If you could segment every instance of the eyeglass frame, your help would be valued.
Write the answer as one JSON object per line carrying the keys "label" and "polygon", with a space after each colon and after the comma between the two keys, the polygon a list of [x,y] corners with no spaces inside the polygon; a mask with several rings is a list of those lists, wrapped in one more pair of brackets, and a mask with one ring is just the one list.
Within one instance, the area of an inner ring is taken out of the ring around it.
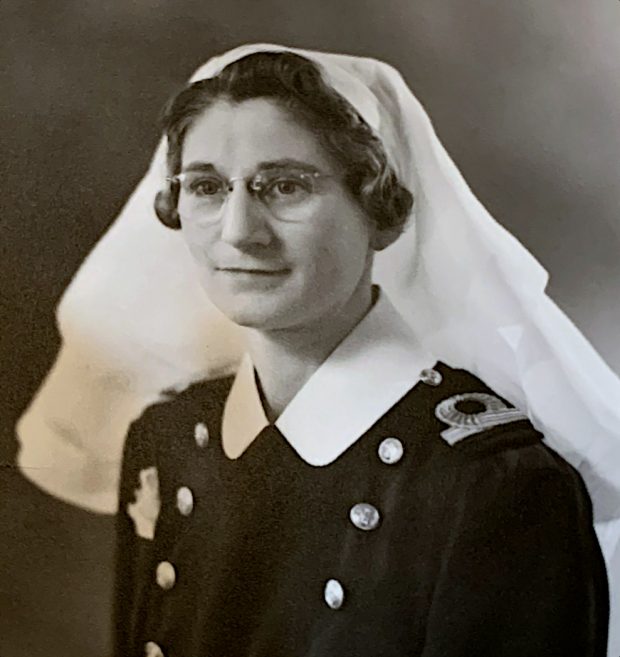
{"label": "eyeglass frame", "polygon": [[[184,179],[190,175],[203,173],[205,174],[212,173],[214,178],[219,178],[228,193],[221,203],[220,210],[225,204],[229,198],[228,194],[235,190],[233,183],[240,181],[245,181],[246,190],[251,194],[252,198],[264,203],[265,207],[273,214],[274,218],[280,221],[296,221],[293,219],[287,219],[279,216],[259,195],[265,190],[265,186],[260,184],[260,177],[265,175],[265,171],[259,171],[253,175],[245,176],[237,176],[230,178],[225,178],[215,171],[210,171],[210,167],[209,170],[193,169],[181,172],[172,176],[166,176],[165,180],[171,185],[177,186],[177,190],[172,190],[175,196],[175,202],[178,202],[178,193],[183,190],[190,196],[197,197],[192,192],[184,189],[183,184]],[[338,176],[333,173],[325,173],[318,171],[302,171],[295,171],[296,176],[302,179],[310,178],[315,180],[337,178]],[[215,224],[218,220],[212,220]],[[282,173],[286,174],[286,169]]]}
{"label": "eyeglass frame", "polygon": [[[233,182],[242,181],[246,182],[246,188],[250,191],[257,193],[262,192],[261,187],[257,186],[256,182],[259,177],[265,173],[259,172],[249,176],[237,176],[229,178],[220,177],[222,182],[226,183],[226,189],[229,193],[234,191]],[[302,178],[310,177],[318,180],[324,178],[328,179],[337,177],[337,175],[315,171],[302,171],[298,175]],[[187,171],[171,176],[166,176],[165,180],[169,183],[178,185],[182,189],[183,181],[189,174],[200,172],[191,171]]]}

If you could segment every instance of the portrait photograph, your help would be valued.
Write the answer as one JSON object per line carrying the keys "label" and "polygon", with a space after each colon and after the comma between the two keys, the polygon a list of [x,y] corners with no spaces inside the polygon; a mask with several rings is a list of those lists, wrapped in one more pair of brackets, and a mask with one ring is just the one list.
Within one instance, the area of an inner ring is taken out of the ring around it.
{"label": "portrait photograph", "polygon": [[0,655],[6,657],[620,657],[620,2],[464,3],[448,0],[310,2],[270,0],[58,2],[7,2],[0,7],[3,50],[2,267],[2,438],[0,448]]}

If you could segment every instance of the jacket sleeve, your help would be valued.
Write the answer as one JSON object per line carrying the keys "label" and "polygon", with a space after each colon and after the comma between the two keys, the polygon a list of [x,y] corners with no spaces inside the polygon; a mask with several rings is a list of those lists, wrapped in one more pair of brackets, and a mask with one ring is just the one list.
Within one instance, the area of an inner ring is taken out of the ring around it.
{"label": "jacket sleeve", "polygon": [[580,476],[543,444],[483,458],[464,468],[454,506],[453,524],[443,557],[430,611],[423,657],[570,657],[606,657],[609,606],[605,566],[593,528],[590,501]]}
{"label": "jacket sleeve", "polygon": [[143,654],[143,648],[136,645],[136,641],[142,634],[140,624],[144,617],[143,600],[154,576],[153,536],[159,509],[159,491],[156,456],[148,421],[145,417],[132,425],[125,444],[119,492],[119,504],[116,520],[116,539],[114,601],[114,641],[116,657],[129,657]]}

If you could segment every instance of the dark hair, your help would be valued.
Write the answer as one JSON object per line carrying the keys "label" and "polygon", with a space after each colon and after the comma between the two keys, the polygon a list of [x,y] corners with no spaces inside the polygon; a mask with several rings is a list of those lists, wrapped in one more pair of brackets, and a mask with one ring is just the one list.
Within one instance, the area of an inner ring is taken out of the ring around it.
{"label": "dark hair", "polygon": [[[226,66],[218,76],[196,82],[186,87],[167,104],[162,118],[163,128],[168,140],[167,166],[170,177],[180,172],[183,142],[187,131],[197,116],[217,100],[222,99],[235,103],[255,98],[275,99],[315,134],[324,148],[342,166],[344,182],[355,199],[380,229],[391,228],[403,229],[413,205],[413,198],[410,192],[400,184],[393,169],[389,166],[382,143],[351,105],[323,81],[319,68],[310,60],[292,53],[259,52],[249,55]],[[181,227],[177,210],[178,183],[171,182],[156,197],[155,210],[159,219],[168,227],[177,229]]]}

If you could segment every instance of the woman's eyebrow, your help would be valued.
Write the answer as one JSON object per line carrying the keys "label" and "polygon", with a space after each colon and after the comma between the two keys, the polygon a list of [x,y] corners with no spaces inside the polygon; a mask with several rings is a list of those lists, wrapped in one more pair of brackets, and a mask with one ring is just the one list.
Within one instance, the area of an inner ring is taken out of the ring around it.
{"label": "woman's eyebrow", "polygon": [[[257,171],[263,170],[284,169],[291,168],[312,173],[319,172],[319,168],[307,162],[291,158],[282,158],[275,160],[271,160],[259,162],[256,166]],[[184,172],[217,172],[217,168],[213,163],[201,161],[195,161],[190,163],[181,170]]]}
{"label": "woman's eyebrow", "polygon": [[260,162],[257,166],[257,169],[262,170],[292,168],[309,172],[317,172],[319,171],[318,167],[307,162],[291,158],[282,158],[284,159],[273,160]]}
{"label": "woman's eyebrow", "polygon": [[197,161],[192,162],[182,169],[182,172],[191,172],[195,171],[204,172],[216,172],[216,167],[212,163]]}

